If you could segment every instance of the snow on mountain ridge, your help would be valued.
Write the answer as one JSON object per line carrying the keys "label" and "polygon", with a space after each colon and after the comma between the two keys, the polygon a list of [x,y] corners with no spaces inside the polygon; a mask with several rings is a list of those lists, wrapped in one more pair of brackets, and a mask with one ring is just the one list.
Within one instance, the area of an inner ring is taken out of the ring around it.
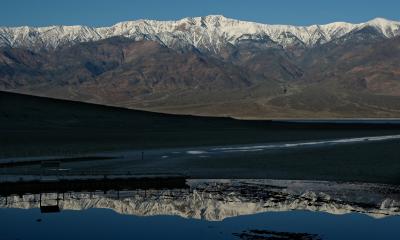
{"label": "snow on mountain ridge", "polygon": [[211,15],[203,17],[190,17],[175,21],[140,20],[121,22],[109,27],[96,28],[78,25],[72,26],[26,27],[0,27],[0,46],[21,47],[32,49],[53,49],[66,44],[73,44],[79,42],[95,41],[117,36],[122,36],[137,40],[153,40],[173,48],[192,45],[198,48],[212,51],[216,51],[227,44],[237,45],[243,39],[270,39],[284,48],[300,44],[310,48],[318,44],[322,44],[341,37],[350,32],[367,27],[374,27],[387,38],[395,37],[400,35],[400,22],[391,21],[381,18],[374,19],[365,23],[355,24],[339,22],[322,25],[300,26],[263,24],[227,18],[220,15]]}

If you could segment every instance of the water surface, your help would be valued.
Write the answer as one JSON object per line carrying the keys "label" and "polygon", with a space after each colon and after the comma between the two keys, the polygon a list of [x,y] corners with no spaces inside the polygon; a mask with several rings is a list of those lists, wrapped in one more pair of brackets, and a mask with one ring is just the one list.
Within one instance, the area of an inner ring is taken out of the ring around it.
{"label": "water surface", "polygon": [[[269,180],[258,179],[250,180],[200,180],[186,180],[185,186],[174,187],[173,185],[159,189],[138,187],[104,191],[98,186],[99,191],[80,191],[58,192],[53,190],[41,193],[26,193],[21,196],[11,194],[0,197],[0,216],[2,227],[2,239],[54,239],[54,235],[59,239],[83,238],[94,239],[252,239],[300,239],[395,239],[400,233],[400,188],[394,185],[343,183],[319,181]],[[44,213],[51,209],[54,213]]]}

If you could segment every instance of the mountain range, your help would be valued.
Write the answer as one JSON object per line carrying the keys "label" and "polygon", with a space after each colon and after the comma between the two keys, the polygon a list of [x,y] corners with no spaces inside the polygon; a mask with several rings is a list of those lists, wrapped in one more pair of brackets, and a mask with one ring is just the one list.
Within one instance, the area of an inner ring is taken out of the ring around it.
{"label": "mountain range", "polygon": [[354,24],[341,22],[322,25],[303,26],[269,25],[236,20],[217,15],[203,17],[187,18],[176,21],[139,20],[119,23],[113,26],[97,28],[82,26],[19,27],[0,27],[0,90],[137,109],[171,113],[258,119],[281,118],[395,118],[400,116],[400,22],[377,18],[364,23]]}

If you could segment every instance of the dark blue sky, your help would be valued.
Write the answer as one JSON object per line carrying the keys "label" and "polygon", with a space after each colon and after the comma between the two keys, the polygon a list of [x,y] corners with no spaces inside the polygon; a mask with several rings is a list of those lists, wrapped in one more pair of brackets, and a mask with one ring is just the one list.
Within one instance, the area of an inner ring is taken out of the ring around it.
{"label": "dark blue sky", "polygon": [[58,25],[72,25],[79,24],[93,26],[108,26],[120,21],[132,20],[142,18],[164,20],[172,20],[190,16],[203,16],[211,14],[221,14],[228,17],[265,23],[302,25],[321,24],[337,21],[360,22],[366,21],[376,17],[382,17],[394,20],[400,20],[400,0],[276,0],[272,1],[267,0],[139,0],[11,0],[1,0],[0,17],[0,26],[17,26],[26,25],[35,26]]}

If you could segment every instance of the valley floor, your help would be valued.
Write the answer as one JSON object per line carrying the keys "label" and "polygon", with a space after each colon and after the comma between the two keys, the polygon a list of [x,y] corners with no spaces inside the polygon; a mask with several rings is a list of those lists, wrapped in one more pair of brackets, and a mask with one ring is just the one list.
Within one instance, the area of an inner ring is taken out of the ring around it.
{"label": "valley floor", "polygon": [[[399,135],[375,137],[349,138],[329,140],[314,140],[260,144],[169,148],[103,152],[92,154],[75,155],[75,157],[53,157],[3,158],[0,162],[0,173],[4,175],[15,174],[52,174],[69,175],[92,174],[97,175],[120,174],[148,175],[157,174],[173,174],[186,176],[190,178],[256,178],[319,180],[365,182],[400,184],[400,154],[398,150],[400,139]],[[60,161],[60,167],[53,169],[43,168],[43,161]]]}

